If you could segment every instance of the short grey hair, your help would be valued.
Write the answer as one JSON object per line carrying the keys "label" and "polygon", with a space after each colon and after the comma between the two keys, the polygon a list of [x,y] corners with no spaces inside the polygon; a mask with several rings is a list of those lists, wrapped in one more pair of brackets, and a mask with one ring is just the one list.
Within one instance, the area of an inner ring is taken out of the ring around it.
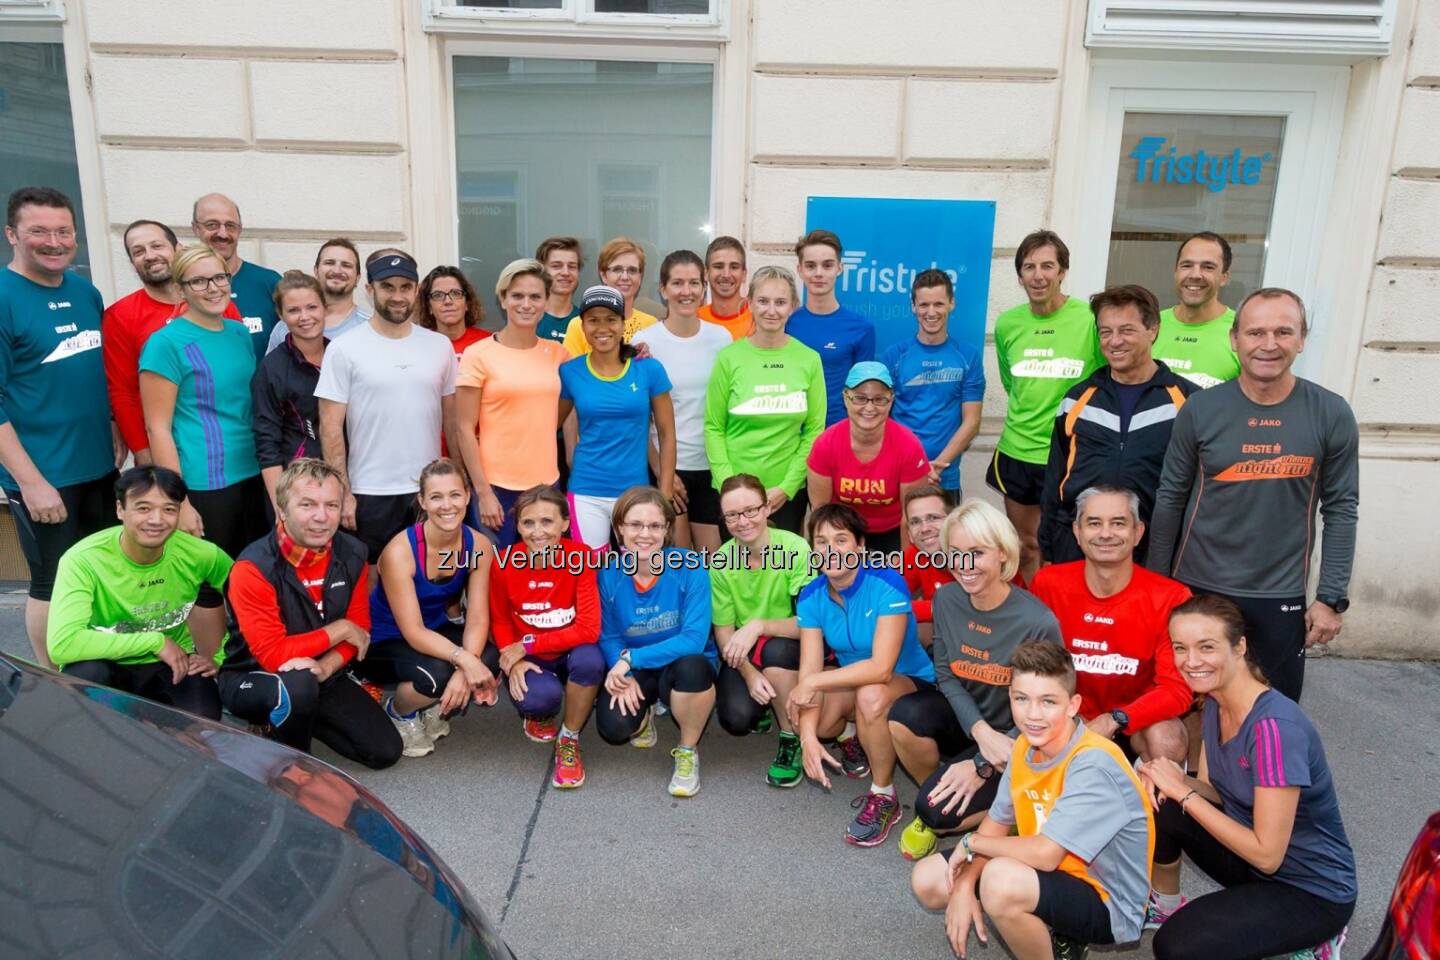
{"label": "short grey hair", "polygon": [[1133,490],[1113,485],[1103,484],[1089,487],[1082,491],[1076,498],[1075,515],[1075,521],[1079,522],[1084,513],[1087,502],[1095,497],[1105,495],[1119,495],[1125,498],[1131,515],[1132,521],[1138,524],[1140,520],[1140,501],[1138,496]]}

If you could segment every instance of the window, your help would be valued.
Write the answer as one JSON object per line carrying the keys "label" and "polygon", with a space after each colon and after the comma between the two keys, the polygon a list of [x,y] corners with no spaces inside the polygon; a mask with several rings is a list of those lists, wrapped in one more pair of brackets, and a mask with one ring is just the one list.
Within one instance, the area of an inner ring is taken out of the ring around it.
{"label": "window", "polygon": [[1204,229],[1220,234],[1231,243],[1234,256],[1225,302],[1235,304],[1263,283],[1285,123],[1284,116],[1132,112],[1125,114],[1111,231],[1106,284],[1139,283],[1165,297],[1171,294],[1176,250],[1184,237]]}
{"label": "window", "polygon": [[426,4],[426,29],[442,31],[579,36],[716,40],[725,38],[731,0],[423,0]]}
{"label": "window", "polygon": [[[23,186],[51,186],[64,192],[75,204],[79,245],[74,269],[88,276],[89,259],[83,218],[80,214],[82,199],[64,53],[62,43],[22,42],[0,42],[0,198],[7,198],[12,191]],[[8,243],[0,242],[0,266],[8,264],[12,254]]]}
{"label": "window", "polygon": [[1386,55],[1391,51],[1397,0],[1177,0],[1090,0],[1086,29],[1086,45],[1093,48],[1123,48],[1262,51],[1334,56],[1338,59],[1353,60]]}
{"label": "window", "polygon": [[596,282],[595,257],[599,246],[616,235],[629,235],[646,248],[646,290],[653,297],[659,260],[679,247],[701,251],[710,238],[713,64],[473,56],[456,56],[452,61],[460,258],[464,271],[482,292],[492,290],[500,269],[516,256],[531,256],[541,240],[556,233],[581,237],[585,262],[581,287]]}

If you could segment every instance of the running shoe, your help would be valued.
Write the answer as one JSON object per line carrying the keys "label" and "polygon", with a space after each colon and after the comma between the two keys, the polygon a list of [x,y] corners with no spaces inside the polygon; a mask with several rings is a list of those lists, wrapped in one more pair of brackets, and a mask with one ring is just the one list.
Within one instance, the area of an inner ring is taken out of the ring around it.
{"label": "running shoe", "polygon": [[450,723],[442,715],[441,708],[438,703],[421,713],[422,722],[426,735],[433,741],[437,740],[446,736],[451,732]]}
{"label": "running shoe", "polygon": [[654,747],[658,740],[658,732],[655,724],[653,711],[648,711],[639,730],[630,742],[632,746],[638,749],[649,749]]}
{"label": "running shoe", "polygon": [[423,722],[418,711],[407,718],[398,717],[393,712],[393,701],[386,705],[386,714],[395,726],[402,739],[402,756],[414,758],[425,756],[434,751],[434,744],[425,731]]}
{"label": "running shoe", "polygon": [[669,794],[676,797],[694,797],[700,789],[699,778],[699,761],[697,748],[679,746],[672,749],[671,754],[674,759],[674,770],[668,789]]}
{"label": "running shoe", "polygon": [[1313,948],[1309,948],[1289,954],[1286,960],[1340,960],[1340,950],[1347,937],[1348,931],[1348,925],[1335,937]]}
{"label": "running shoe", "polygon": [[559,724],[555,717],[543,718],[535,718],[527,717],[523,719],[522,728],[525,735],[529,740],[539,743],[550,743],[555,741],[559,733]]}
{"label": "running shoe", "polygon": [[583,763],[577,738],[567,736],[556,739],[553,779],[551,784],[557,789],[574,789],[583,785],[585,778]]}
{"label": "running shoe", "polygon": [[934,831],[917,816],[903,831],[899,841],[900,854],[907,860],[918,861],[934,852],[937,846],[937,837]]}
{"label": "running shoe", "polygon": [[1147,930],[1159,929],[1176,912],[1188,903],[1188,899],[1181,894],[1179,906],[1172,910],[1167,912],[1159,906],[1152,891],[1148,898],[1146,913],[1142,929]]}
{"label": "running shoe", "polygon": [[871,847],[882,844],[886,839],[901,810],[898,800],[895,796],[876,793],[871,791],[852,801],[851,808],[859,808],[859,812],[846,830],[846,842],[856,846]]}
{"label": "running shoe", "polygon": [[1077,940],[1052,932],[1052,952],[1055,960],[1084,960],[1088,953],[1088,945]]}
{"label": "running shoe", "polygon": [[773,787],[788,788],[798,785],[803,778],[803,767],[801,743],[797,735],[789,732],[780,731],[776,756],[767,772],[767,783]]}
{"label": "running shoe", "polygon": [[770,710],[766,709],[751,729],[751,733],[758,735],[762,735],[770,733],[773,728],[773,718]]}
{"label": "running shoe", "polygon": [[868,776],[870,769],[867,757],[857,735],[845,738],[837,739],[836,743],[840,750],[843,773],[849,778],[858,779]]}

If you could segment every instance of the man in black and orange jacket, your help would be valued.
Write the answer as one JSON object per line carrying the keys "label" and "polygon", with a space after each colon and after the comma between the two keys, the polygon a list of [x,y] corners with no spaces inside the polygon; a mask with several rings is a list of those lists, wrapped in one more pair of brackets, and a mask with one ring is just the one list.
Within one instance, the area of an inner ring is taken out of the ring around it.
{"label": "man in black and orange jacket", "polygon": [[[1043,561],[1055,563],[1084,559],[1072,531],[1076,496],[1089,487],[1107,485],[1131,490],[1140,497],[1140,521],[1148,525],[1173,424],[1182,404],[1198,387],[1153,358],[1152,349],[1159,330],[1159,311],[1155,295],[1140,285],[1112,287],[1090,298],[1102,350],[1108,363],[1068,391],[1056,414],[1041,503],[1042,513],[1038,536]],[[1143,563],[1149,537],[1136,547],[1136,563]]]}
{"label": "man in black and orange jacket", "polygon": [[401,756],[402,740],[382,708],[344,668],[352,658],[363,658],[370,642],[366,547],[356,537],[338,530],[344,489],[337,470],[321,459],[301,458],[291,463],[277,481],[276,498],[281,517],[275,530],[247,546],[238,557],[225,588],[230,630],[218,682],[222,703],[234,715],[269,728],[274,739],[306,752],[316,737],[343,756],[376,769],[392,766]]}

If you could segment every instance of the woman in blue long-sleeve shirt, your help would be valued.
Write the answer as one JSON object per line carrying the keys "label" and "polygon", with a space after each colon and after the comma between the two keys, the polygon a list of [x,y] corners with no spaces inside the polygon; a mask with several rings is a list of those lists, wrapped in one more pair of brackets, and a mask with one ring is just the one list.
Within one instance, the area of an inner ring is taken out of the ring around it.
{"label": "woman in blue long-sleeve shirt", "polygon": [[667,497],[654,487],[632,487],[616,500],[612,521],[623,551],[599,571],[598,584],[602,609],[600,645],[610,669],[596,707],[596,727],[602,738],[615,745],[628,741],[637,748],[652,748],[658,740],[651,709],[658,699],[668,707],[680,730],[680,744],[671,751],[675,766],[668,793],[680,797],[693,796],[699,789],[698,743],[715,701],[715,675],[719,657],[710,630],[712,609],[709,578],[697,553],[670,546],[675,515]]}

